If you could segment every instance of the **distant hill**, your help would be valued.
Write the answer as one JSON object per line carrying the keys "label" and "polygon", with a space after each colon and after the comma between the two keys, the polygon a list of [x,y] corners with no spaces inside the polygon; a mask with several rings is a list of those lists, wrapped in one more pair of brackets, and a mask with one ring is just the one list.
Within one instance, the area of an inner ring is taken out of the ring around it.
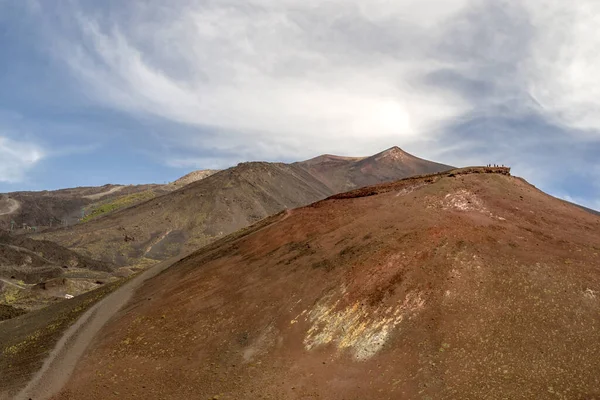
{"label": "distant hill", "polygon": [[356,158],[338,157],[329,155],[291,164],[258,162],[242,163],[235,167],[218,172],[175,191],[111,213],[86,223],[45,233],[36,237],[48,239],[87,255],[120,265],[133,265],[150,260],[162,260],[181,252],[195,249],[280,211],[306,205],[343,191],[364,186],[403,178],[413,175],[447,170],[452,167],[416,158],[395,147],[371,157]]}
{"label": "distant hill", "polygon": [[110,184],[99,187],[82,187],[50,191],[28,192],[15,192],[0,195],[0,229],[8,230],[12,228],[21,233],[29,232],[33,228],[39,231],[48,228],[64,225],[69,226],[79,223],[82,218],[89,220],[103,214],[147,200],[151,198],[165,194],[213,174],[217,170],[202,170],[193,172],[169,184],[123,185],[114,185]]}
{"label": "distant hill", "polygon": [[0,232],[0,303],[20,308],[33,309],[63,299],[65,294],[75,295],[92,289],[113,279],[116,269],[112,264],[95,260],[49,241],[36,240],[22,236],[16,236],[10,235],[6,232]]}

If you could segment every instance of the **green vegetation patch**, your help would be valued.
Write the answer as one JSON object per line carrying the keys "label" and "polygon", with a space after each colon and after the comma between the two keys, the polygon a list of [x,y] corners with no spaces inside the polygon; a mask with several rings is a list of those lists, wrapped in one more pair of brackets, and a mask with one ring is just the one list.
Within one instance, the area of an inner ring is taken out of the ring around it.
{"label": "green vegetation patch", "polygon": [[4,305],[12,306],[24,297],[26,291],[17,287],[10,285],[6,285],[0,293],[0,303]]}
{"label": "green vegetation patch", "polygon": [[103,215],[128,207],[153,199],[157,195],[151,190],[141,192],[123,196],[117,198],[109,201],[92,205],[86,213],[85,217],[81,221],[82,223],[86,223]]}

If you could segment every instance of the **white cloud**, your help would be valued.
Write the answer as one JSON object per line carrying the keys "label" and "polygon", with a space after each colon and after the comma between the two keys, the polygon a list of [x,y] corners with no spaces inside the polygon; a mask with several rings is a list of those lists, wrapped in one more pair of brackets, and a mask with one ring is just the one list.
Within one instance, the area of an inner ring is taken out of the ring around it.
{"label": "white cloud", "polygon": [[201,139],[184,136],[173,140],[210,142],[214,148],[227,149],[242,144],[251,147],[262,146],[280,150],[278,156],[297,155],[298,151],[327,152],[367,153],[380,150],[382,146],[415,141],[433,133],[442,123],[465,113],[471,107],[457,94],[423,84],[422,79],[428,73],[447,66],[445,61],[430,58],[440,34],[434,25],[461,10],[466,1],[408,0],[396,2],[329,1],[321,2],[256,0],[209,3],[184,2],[171,9],[149,9],[141,3],[133,3],[132,20],[107,21],[92,13],[81,12],[77,19],[84,42],[67,42],[61,55],[98,100],[117,109],[159,117],[183,124],[212,127],[217,132],[234,132],[235,136],[223,134]]}
{"label": "white cloud", "polygon": [[15,183],[23,180],[27,171],[38,163],[44,156],[43,151],[34,144],[26,142],[15,141],[2,136],[0,136],[0,182]]}
{"label": "white cloud", "polygon": [[600,130],[600,81],[597,77],[597,68],[600,63],[600,34],[597,28],[600,24],[600,3],[593,0],[581,0],[573,2],[567,2],[560,0],[530,0],[526,2],[532,15],[531,22],[538,30],[534,40],[531,57],[527,66],[531,94],[546,109],[548,114],[567,126],[592,131],[597,135]]}

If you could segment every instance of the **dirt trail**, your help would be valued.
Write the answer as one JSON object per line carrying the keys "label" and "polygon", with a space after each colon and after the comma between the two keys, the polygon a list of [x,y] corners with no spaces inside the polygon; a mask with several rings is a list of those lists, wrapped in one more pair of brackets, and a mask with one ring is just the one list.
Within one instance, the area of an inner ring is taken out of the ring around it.
{"label": "dirt trail", "polygon": [[79,359],[97,333],[130,299],[136,290],[145,281],[153,277],[185,256],[181,255],[164,261],[152,267],[99,302],[82,315],[79,320],[66,331],[46,360],[41,368],[22,391],[15,398],[19,400],[24,399],[45,400],[57,393],[68,380]]}
{"label": "dirt trail", "polygon": [[172,229],[169,229],[163,234],[155,240],[151,242],[151,243],[146,249],[144,253],[144,257],[145,256],[152,250],[155,245],[159,243],[169,235],[172,231]]}
{"label": "dirt trail", "polygon": [[94,200],[96,200],[108,195],[122,190],[125,186],[116,186],[118,187],[114,187],[107,191],[91,195],[83,196],[83,198]]}
{"label": "dirt trail", "polygon": [[0,216],[5,215],[11,214],[15,212],[20,208],[20,204],[17,200],[8,198],[7,201],[8,204],[2,209],[0,209]]}
{"label": "dirt trail", "polygon": [[11,282],[0,278],[0,281],[12,286],[16,287],[23,290],[26,290],[27,288]]}

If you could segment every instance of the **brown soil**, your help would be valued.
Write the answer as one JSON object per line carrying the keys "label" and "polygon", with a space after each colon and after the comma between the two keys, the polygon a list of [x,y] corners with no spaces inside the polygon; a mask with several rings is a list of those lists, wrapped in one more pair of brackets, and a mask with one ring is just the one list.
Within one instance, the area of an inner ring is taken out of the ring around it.
{"label": "brown soil", "polygon": [[545,194],[503,169],[472,168],[363,189],[272,217],[255,226],[207,246],[147,282],[97,336],[64,388],[52,399],[242,399],[253,398],[290,399],[592,399],[600,397],[600,218]]}

